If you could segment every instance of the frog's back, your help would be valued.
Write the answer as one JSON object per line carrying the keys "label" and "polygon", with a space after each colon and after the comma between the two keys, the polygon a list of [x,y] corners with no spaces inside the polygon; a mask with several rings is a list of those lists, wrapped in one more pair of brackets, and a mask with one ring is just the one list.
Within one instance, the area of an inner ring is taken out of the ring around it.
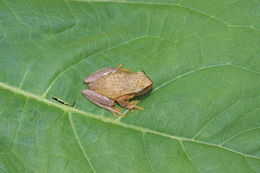
{"label": "frog's back", "polygon": [[138,72],[134,73],[130,72],[115,72],[117,73],[112,73],[108,75],[101,77],[98,79],[89,84],[89,88],[94,91],[100,94],[108,97],[115,100],[117,98],[124,95],[133,93],[137,93],[148,86],[151,85],[151,81],[145,76],[143,72]]}

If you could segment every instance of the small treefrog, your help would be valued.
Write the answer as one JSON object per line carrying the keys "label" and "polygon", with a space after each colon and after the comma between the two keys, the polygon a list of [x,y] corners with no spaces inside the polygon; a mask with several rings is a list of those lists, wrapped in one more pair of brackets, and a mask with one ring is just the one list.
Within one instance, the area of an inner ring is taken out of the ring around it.
{"label": "small treefrog", "polygon": [[116,114],[118,114],[125,118],[125,114],[122,113],[120,109],[114,107],[116,102],[121,106],[127,109],[132,110],[135,108],[141,110],[145,110],[141,107],[134,104],[139,101],[136,100],[129,102],[130,99],[136,96],[138,96],[146,93],[152,89],[152,81],[146,76],[144,72],[140,71],[136,72],[131,72],[127,69],[121,68],[123,66],[120,64],[119,66],[111,68],[105,68],[97,71],[88,76],[89,77],[84,78],[84,82],[89,85],[89,89],[82,90],[82,94],[88,99],[95,104],[103,108],[108,110],[113,113],[114,117],[117,118]]}

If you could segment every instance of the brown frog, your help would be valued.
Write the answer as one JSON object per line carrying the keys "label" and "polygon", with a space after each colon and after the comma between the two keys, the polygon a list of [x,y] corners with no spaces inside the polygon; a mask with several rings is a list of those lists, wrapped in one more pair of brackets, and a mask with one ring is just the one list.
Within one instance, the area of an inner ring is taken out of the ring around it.
{"label": "brown frog", "polygon": [[139,101],[136,100],[129,102],[130,99],[136,96],[138,96],[146,93],[152,89],[152,81],[146,76],[144,72],[141,71],[137,72],[131,72],[127,69],[121,68],[123,66],[119,64],[119,66],[111,68],[105,68],[97,71],[93,73],[84,79],[84,82],[88,84],[89,88],[82,91],[82,94],[88,99],[95,104],[103,108],[108,110],[113,113],[114,117],[117,118],[116,114],[118,114],[125,118],[125,114],[122,113],[120,109],[114,107],[116,102],[121,106],[127,109],[131,110],[135,108],[141,110],[145,110],[141,107],[134,104]]}

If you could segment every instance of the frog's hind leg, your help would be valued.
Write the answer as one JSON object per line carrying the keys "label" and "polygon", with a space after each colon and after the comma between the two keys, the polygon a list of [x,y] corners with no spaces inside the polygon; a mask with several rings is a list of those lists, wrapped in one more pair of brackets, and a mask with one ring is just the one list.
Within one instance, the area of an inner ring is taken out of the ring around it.
{"label": "frog's hind leg", "polygon": [[92,82],[101,77],[107,75],[111,73],[113,73],[117,71],[118,71],[119,68],[118,67],[115,67],[111,68],[104,68],[97,71],[89,75],[88,77],[84,78],[84,82],[87,83],[88,83]]}
{"label": "frog's hind leg", "polygon": [[101,107],[113,113],[114,117],[117,118],[116,114],[118,114],[122,116],[123,117],[125,117],[125,114],[121,113],[121,110],[117,108],[113,107],[115,105],[115,101],[112,100],[105,96],[99,94],[94,91],[86,89],[82,91],[82,94],[88,99],[92,102],[100,107]]}
{"label": "frog's hind leg", "polygon": [[89,75],[88,77],[84,78],[84,82],[88,84],[88,83],[92,82],[101,77],[104,76],[109,75],[107,74],[113,73],[118,71],[127,72],[131,72],[127,69],[121,68],[123,65],[124,64],[120,64],[116,67],[110,68],[104,68],[97,71]]}
{"label": "frog's hind leg", "polygon": [[119,104],[119,105],[127,109],[132,110],[135,108],[136,109],[142,110],[143,112],[144,108],[140,107],[136,105],[134,105],[140,101],[136,100],[135,100],[131,102],[129,102],[129,99],[133,98],[134,96],[133,94],[129,94],[129,95],[122,96],[116,99],[118,100],[116,100]]}

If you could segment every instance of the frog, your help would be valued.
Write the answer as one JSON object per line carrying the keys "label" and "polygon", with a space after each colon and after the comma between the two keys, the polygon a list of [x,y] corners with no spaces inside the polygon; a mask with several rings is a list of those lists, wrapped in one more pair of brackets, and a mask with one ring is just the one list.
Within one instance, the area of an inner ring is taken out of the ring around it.
{"label": "frog", "polygon": [[144,108],[136,105],[140,100],[135,100],[131,101],[129,100],[133,98],[147,93],[151,91],[153,83],[151,79],[147,77],[143,71],[132,72],[128,69],[122,68],[123,64],[117,65],[119,66],[108,68],[104,68],[97,71],[84,78],[84,83],[88,84],[88,89],[84,89],[82,92],[83,96],[98,106],[109,111],[113,114],[115,118],[118,118],[117,114],[125,118],[126,114],[122,113],[122,109],[117,108],[115,107],[116,103],[122,107],[127,109],[133,112],[135,108],[144,111]]}

